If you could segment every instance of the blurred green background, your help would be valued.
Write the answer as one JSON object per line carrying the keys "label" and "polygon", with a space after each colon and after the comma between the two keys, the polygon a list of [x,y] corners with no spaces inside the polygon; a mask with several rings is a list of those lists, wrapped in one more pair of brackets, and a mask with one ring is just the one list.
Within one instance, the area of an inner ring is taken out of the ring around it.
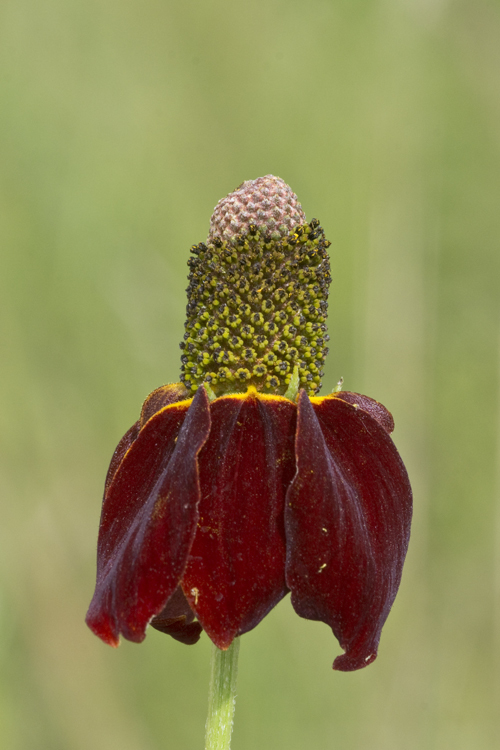
{"label": "blurred green background", "polygon": [[355,674],[333,673],[331,663],[340,649],[326,626],[298,619],[285,600],[242,642],[233,750],[327,748],[347,750],[486,750],[500,745],[500,468],[499,430],[500,258],[500,6],[497,0],[162,0],[2,0],[0,7],[0,260],[1,353],[0,432],[0,745],[7,750],[195,750],[203,747],[210,648],[207,637],[190,649],[153,630],[141,646],[124,642],[117,652],[95,639],[83,622],[94,584],[96,538],[104,474],[118,439],[136,418],[143,398],[158,385],[178,379],[189,246],[205,238],[214,204],[244,180],[270,173],[283,177],[298,195],[309,219],[317,215],[332,242],[331,343],[324,393],[343,375],[347,389],[364,392],[387,404],[396,418],[395,440],[407,464],[416,495],[413,535],[401,589],[383,634],[378,661]]}

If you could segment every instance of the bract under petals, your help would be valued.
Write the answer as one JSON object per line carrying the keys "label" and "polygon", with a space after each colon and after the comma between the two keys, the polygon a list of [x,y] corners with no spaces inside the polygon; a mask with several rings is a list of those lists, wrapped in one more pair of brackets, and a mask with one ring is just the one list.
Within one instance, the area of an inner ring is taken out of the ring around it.
{"label": "bract under petals", "polygon": [[120,631],[128,640],[139,642],[144,640],[147,623],[161,611],[176,588],[185,566],[189,549],[196,531],[200,493],[197,457],[210,432],[210,416],[208,399],[204,388],[200,388],[193,400],[174,403],[162,409],[148,420],[126,452],[108,487],[103,504],[98,543],[98,564],[96,590],[87,615],[87,625],[109,645],[117,645]]}
{"label": "bract under petals", "polygon": [[182,581],[182,586],[191,607],[212,641],[221,649],[228,648],[234,637],[252,629],[281,599],[288,591],[284,578],[285,548],[283,512],[286,490],[295,472],[294,445],[296,405],[284,397],[259,395],[252,387],[246,394],[220,397],[210,404],[212,424],[209,438],[200,455],[199,461],[202,496],[199,507],[199,524]]}
{"label": "bract under petals", "polygon": [[287,583],[292,593],[292,603],[298,615],[313,620],[320,620],[330,625],[346,653],[336,658],[333,668],[348,672],[363,667],[375,660],[381,631],[397,592],[409,538],[412,499],[409,481],[402,461],[385,428],[364,409],[355,406],[338,396],[310,399],[303,390],[299,397],[296,445],[297,474],[288,490],[285,511],[287,542]]}

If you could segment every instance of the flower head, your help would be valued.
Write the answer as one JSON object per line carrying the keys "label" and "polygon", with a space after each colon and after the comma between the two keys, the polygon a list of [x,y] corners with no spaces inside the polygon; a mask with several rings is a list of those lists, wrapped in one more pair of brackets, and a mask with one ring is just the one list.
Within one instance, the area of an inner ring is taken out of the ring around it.
{"label": "flower head", "polygon": [[244,183],[215,207],[207,242],[192,247],[185,337],[183,343],[181,383],[160,387],[145,400],[139,421],[121,438],[107,475],[99,534],[97,584],[87,617],[89,627],[107,643],[118,646],[119,635],[136,642],[143,641],[148,624],[187,644],[196,642],[202,630],[223,650],[238,636],[252,629],[289,592],[298,615],[329,624],[345,652],[334,661],[334,668],[349,671],[368,665],[376,656],[381,630],[397,593],[409,537],[411,514],[411,491],[406,471],[390,436],[394,421],[384,406],[365,396],[341,391],[318,397],[327,349],[326,316],[330,269],[324,232],[315,219],[308,224],[296,197],[283,181],[271,175]]}

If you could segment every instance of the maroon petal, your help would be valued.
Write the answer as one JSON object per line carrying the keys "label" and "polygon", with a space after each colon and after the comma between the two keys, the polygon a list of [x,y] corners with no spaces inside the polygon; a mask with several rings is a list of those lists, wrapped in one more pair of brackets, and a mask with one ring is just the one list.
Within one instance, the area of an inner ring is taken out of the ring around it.
{"label": "maroon petal", "polygon": [[187,645],[193,645],[199,640],[202,629],[201,625],[197,622],[193,622],[194,618],[194,614],[189,605],[180,586],[178,586],[161,612],[151,620],[151,626],[160,631]]}
{"label": "maroon petal", "polygon": [[141,417],[125,434],[119,443],[113,455],[107,474],[105,484],[105,495],[122,460],[126,453],[138,436],[140,430],[148,420],[153,415],[166,406],[187,399],[188,397],[188,391],[182,383],[175,383],[162,386],[151,393],[144,402],[141,412]]}
{"label": "maroon petal", "polygon": [[150,394],[146,399],[143,404],[141,412],[140,423],[141,428],[145,425],[148,420],[156,413],[166,406],[185,400],[189,398],[189,393],[183,383],[174,383],[161,386]]}
{"label": "maroon petal", "polygon": [[338,398],[351,404],[356,408],[360,408],[368,413],[381,424],[381,425],[388,433],[392,433],[394,429],[394,421],[392,415],[382,404],[367,396],[347,391],[342,391],[334,394],[330,397]]}
{"label": "maroon petal", "polygon": [[114,452],[108,470],[105,482],[105,487],[104,494],[105,496],[120,465],[126,453],[138,436],[140,428],[140,423],[138,420],[123,436]]}
{"label": "maroon petal", "polygon": [[125,456],[110,486],[103,503],[98,544],[97,585],[87,616],[87,625],[109,645],[117,645],[120,631],[129,640],[139,642],[144,639],[146,626],[152,617],[160,612],[178,585],[196,529],[200,493],[197,460],[198,453],[208,437],[210,426],[209,404],[204,387],[200,388],[190,406],[184,402],[164,408],[149,420]]}
{"label": "maroon petal", "polygon": [[286,398],[258,396],[254,389],[245,395],[222,397],[211,403],[212,426],[209,440],[200,454],[200,480],[202,495],[198,528],[182,583],[183,590],[204,629],[219,648],[227,649],[234,637],[255,627],[288,591],[284,577],[285,551],[283,516],[286,489],[294,474],[294,441],[296,406]]}
{"label": "maroon petal", "polygon": [[285,512],[287,543],[287,582],[292,592],[292,604],[299,615],[308,619],[320,620],[331,626],[345,653],[335,659],[334,668],[344,671],[359,669],[375,659],[381,631],[397,592],[409,539],[412,497],[406,470],[392,441],[380,424],[363,409],[358,409],[336,396],[310,401],[303,390],[299,398],[296,444],[297,473],[288,491]]}

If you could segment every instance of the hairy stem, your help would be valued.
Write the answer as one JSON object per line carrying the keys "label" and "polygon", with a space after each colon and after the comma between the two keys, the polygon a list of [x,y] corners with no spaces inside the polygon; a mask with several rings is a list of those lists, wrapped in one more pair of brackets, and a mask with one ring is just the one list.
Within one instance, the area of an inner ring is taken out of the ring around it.
{"label": "hairy stem", "polygon": [[233,723],[236,693],[237,669],[240,639],[236,637],[227,651],[222,651],[213,644],[212,649],[208,715],[206,725],[206,750],[229,750]]}

